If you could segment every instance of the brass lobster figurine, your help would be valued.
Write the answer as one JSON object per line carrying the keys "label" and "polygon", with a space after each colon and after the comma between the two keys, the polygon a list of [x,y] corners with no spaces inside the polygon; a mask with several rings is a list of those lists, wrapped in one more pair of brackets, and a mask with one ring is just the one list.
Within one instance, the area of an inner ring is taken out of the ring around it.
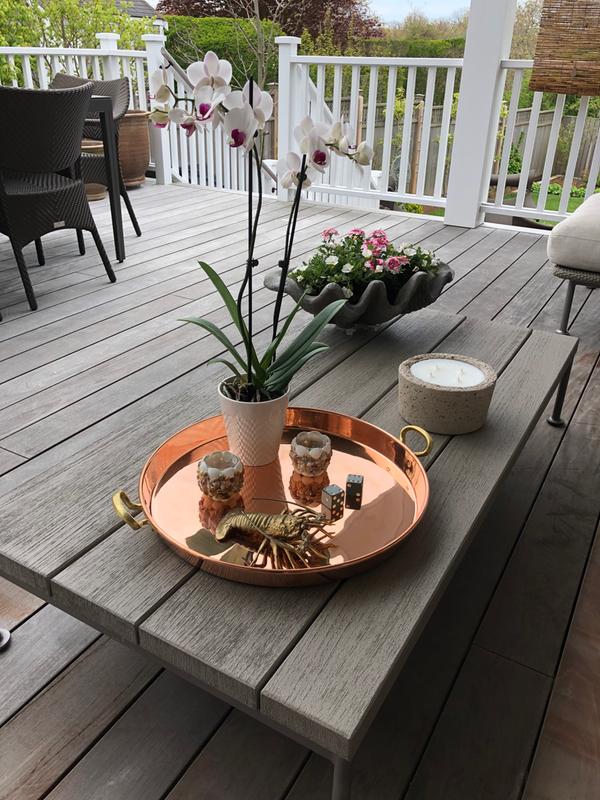
{"label": "brass lobster figurine", "polygon": [[233,509],[222,518],[215,531],[215,538],[221,542],[230,540],[246,547],[251,551],[249,565],[263,567],[270,561],[275,569],[319,566],[329,563],[328,547],[331,543],[324,516],[301,506],[293,511],[287,510],[279,514],[271,514],[255,512],[247,512],[240,508]]}

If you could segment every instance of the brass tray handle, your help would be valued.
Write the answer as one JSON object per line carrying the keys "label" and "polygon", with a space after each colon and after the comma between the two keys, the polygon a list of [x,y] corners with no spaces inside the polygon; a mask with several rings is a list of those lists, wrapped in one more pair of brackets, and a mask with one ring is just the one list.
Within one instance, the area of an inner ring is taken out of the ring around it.
{"label": "brass tray handle", "polygon": [[112,495],[112,502],[117,514],[127,525],[134,530],[140,530],[143,526],[151,524],[146,518],[136,519],[131,512],[137,513],[144,510],[140,504],[133,502],[123,490],[119,490]]}
{"label": "brass tray handle", "polygon": [[398,438],[402,444],[406,444],[406,434],[411,431],[414,431],[422,436],[426,443],[425,448],[419,451],[415,451],[415,456],[427,456],[433,447],[433,440],[429,433],[424,429],[415,425],[406,425],[401,430]]}

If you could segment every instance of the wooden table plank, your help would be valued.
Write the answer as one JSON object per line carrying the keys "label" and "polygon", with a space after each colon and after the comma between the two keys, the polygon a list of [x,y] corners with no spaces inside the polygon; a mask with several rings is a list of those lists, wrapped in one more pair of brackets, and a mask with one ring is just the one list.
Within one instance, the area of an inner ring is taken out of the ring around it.
{"label": "wooden table plank", "polygon": [[25,461],[24,457],[0,447],[0,475],[1,475],[13,469]]}
{"label": "wooden table plank", "polygon": [[[436,349],[443,352],[475,357],[490,365],[500,374],[529,335],[527,330],[470,319],[466,320],[450,334]],[[399,415],[397,385],[395,384],[365,415],[366,420],[391,432],[399,431],[408,422]],[[433,446],[431,452],[421,460],[426,467],[432,463],[449,440],[449,436],[438,434],[432,434]],[[420,446],[419,436],[410,434],[408,444],[419,450]]]}
{"label": "wooden table plank", "polygon": [[429,471],[432,490],[430,506],[417,532],[382,567],[343,584],[261,692],[260,711],[279,724],[344,757],[351,757],[414,642],[415,635],[430,612],[487,504],[526,439],[556,382],[562,367],[571,356],[575,343],[566,337],[534,332],[502,375],[496,389],[487,426],[468,437],[454,437]]}
{"label": "wooden table plank", "polygon": [[79,657],[46,688],[0,729],[0,800],[38,800],[69,769],[128,706],[159,670],[141,654],[102,637]]}

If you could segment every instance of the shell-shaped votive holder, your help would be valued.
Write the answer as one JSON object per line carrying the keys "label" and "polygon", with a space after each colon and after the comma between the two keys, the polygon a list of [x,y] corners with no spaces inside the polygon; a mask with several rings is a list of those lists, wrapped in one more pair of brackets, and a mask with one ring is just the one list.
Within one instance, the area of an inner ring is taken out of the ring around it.
{"label": "shell-shaped votive holder", "polygon": [[331,441],[328,436],[318,431],[302,431],[295,436],[291,443],[290,450],[290,457],[295,471],[301,475],[311,477],[316,477],[325,473],[331,460],[332,452]]}
{"label": "shell-shaped votive holder", "polygon": [[241,491],[244,475],[244,467],[239,457],[230,451],[215,451],[202,458],[198,465],[197,473],[198,483],[203,493],[217,501],[225,501]]}

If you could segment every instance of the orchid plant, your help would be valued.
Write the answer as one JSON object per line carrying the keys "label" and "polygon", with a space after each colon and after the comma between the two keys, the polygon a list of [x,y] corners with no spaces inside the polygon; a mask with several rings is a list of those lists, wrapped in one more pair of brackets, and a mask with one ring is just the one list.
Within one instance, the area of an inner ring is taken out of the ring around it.
{"label": "orchid plant", "polygon": [[[331,125],[316,123],[308,116],[293,131],[299,152],[292,151],[278,160],[277,173],[281,187],[294,190],[282,258],[279,262],[281,277],[274,307],[271,341],[262,357],[257,354],[253,341],[253,277],[258,261],[253,257],[262,205],[262,169],[264,129],[273,112],[273,101],[269,93],[264,91],[250,78],[241,89],[232,88],[232,65],[212,52],[207,52],[203,60],[191,64],[187,69],[187,77],[193,89],[190,97],[177,95],[167,82],[168,61],[150,77],[150,92],[154,105],[149,118],[155,126],[165,128],[172,124],[178,125],[189,138],[222,125],[229,147],[241,149],[247,160],[248,222],[248,248],[245,273],[237,298],[233,297],[217,273],[205,263],[199,263],[220,295],[242,340],[244,351],[240,352],[219,327],[204,318],[189,318],[184,320],[199,326],[217,338],[233,359],[217,359],[232,371],[232,377],[222,384],[222,391],[233,399],[253,402],[272,399],[285,393],[290,380],[305,363],[327,348],[315,339],[344,303],[344,299],[333,303],[316,316],[279,356],[278,351],[300,306],[296,304],[279,331],[280,317],[302,192],[325,172],[332,155],[351,160],[359,169],[372,163],[373,150],[365,141],[357,143],[351,126],[342,119]],[[256,203],[254,196],[254,178],[256,178],[257,196]]]}

